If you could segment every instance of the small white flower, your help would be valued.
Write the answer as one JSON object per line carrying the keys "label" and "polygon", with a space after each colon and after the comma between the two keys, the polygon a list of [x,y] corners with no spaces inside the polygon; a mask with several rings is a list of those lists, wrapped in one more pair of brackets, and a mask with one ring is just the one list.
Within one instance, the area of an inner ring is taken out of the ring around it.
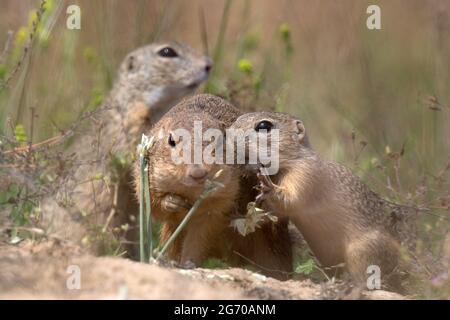
{"label": "small white flower", "polygon": [[137,152],[138,152],[140,156],[145,156],[148,151],[149,150],[153,147],[155,140],[153,136],[150,137],[145,135],[146,134],[142,134],[141,142],[137,147]]}

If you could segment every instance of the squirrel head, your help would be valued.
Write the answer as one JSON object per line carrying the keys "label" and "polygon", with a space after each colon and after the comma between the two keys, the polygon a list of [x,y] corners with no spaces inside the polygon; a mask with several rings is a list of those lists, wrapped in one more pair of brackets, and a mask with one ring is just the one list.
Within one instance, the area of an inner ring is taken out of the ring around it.
{"label": "squirrel head", "polygon": [[198,198],[205,188],[207,181],[215,181],[223,184],[227,188],[219,188],[210,196],[216,199],[228,197],[238,190],[239,180],[239,173],[233,166],[225,164],[223,160],[225,155],[224,132],[225,124],[205,112],[190,112],[186,110],[182,113],[170,112],[161,119],[150,132],[155,139],[155,143],[150,153],[150,185],[161,192],[175,193],[193,201]]}
{"label": "squirrel head", "polygon": [[193,92],[202,82],[206,80],[212,67],[212,59],[201,54],[184,44],[176,42],[168,42],[166,43],[154,43],[137,49],[128,54],[123,61],[120,67],[116,87],[118,91],[115,98],[120,107],[125,107],[136,102],[144,103],[148,108],[156,108],[169,104],[173,105],[184,96]]}
{"label": "squirrel head", "polygon": [[[229,129],[232,134],[242,138],[238,139],[232,139],[226,143],[244,143],[245,147],[240,149],[238,144],[235,150],[240,150],[245,153],[245,158],[248,169],[257,170],[262,163],[265,167],[267,165],[261,161],[261,157],[265,157],[268,162],[274,161],[280,169],[290,161],[309,158],[315,154],[310,145],[305,126],[302,121],[288,114],[272,112],[255,112],[245,114],[239,117]],[[249,158],[253,155],[256,162],[249,163]]]}

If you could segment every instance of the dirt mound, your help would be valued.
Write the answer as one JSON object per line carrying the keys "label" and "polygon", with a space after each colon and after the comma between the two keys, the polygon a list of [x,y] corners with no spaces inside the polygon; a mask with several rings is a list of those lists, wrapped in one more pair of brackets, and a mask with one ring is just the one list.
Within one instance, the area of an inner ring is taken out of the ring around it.
{"label": "dirt mound", "polygon": [[[291,280],[283,282],[243,269],[194,269],[190,270],[164,267],[153,264],[144,264],[117,257],[95,257],[87,254],[77,246],[56,240],[38,242],[26,241],[16,246],[4,244],[0,246],[0,299],[334,299],[344,297],[342,286],[337,284],[316,284],[308,280],[302,281]],[[361,297],[368,299],[402,299],[403,297],[397,294],[379,290],[372,292],[364,292]]]}

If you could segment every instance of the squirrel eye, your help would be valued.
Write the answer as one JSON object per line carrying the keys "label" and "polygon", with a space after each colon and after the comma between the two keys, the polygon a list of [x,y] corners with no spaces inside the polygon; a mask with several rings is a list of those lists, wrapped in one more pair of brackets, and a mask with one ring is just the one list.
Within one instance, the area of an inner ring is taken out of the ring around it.
{"label": "squirrel eye", "polygon": [[168,143],[171,147],[175,147],[176,146],[176,142],[174,140],[172,136],[172,134],[170,134],[168,139]]}
{"label": "squirrel eye", "polygon": [[166,47],[158,51],[158,55],[162,57],[172,58],[177,57],[178,57],[178,55],[176,51],[170,47]]}
{"label": "squirrel eye", "polygon": [[269,131],[273,128],[273,124],[270,121],[264,120],[256,124],[255,131],[266,130],[266,132],[271,132]]}

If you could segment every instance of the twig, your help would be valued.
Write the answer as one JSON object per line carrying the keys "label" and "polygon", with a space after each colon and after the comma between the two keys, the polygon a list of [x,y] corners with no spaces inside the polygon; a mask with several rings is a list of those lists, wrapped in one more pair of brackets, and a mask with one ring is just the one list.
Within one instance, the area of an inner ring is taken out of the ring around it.
{"label": "twig", "polygon": [[42,237],[46,239],[52,239],[62,243],[66,243],[71,244],[70,240],[65,239],[55,235],[49,233],[42,229],[34,227],[29,228],[25,227],[7,226],[3,228],[0,228],[0,233],[6,231],[10,231],[15,230],[29,232],[35,235]]}
{"label": "twig", "polygon": [[437,178],[441,180],[442,180],[445,173],[450,170],[450,159],[449,159],[444,167],[438,174]]}
{"label": "twig", "polygon": [[105,224],[102,230],[102,233],[105,233],[114,215],[115,215],[118,201],[119,187],[116,183],[114,186],[114,191],[113,202],[112,207],[108,216]]}
{"label": "twig", "polygon": [[32,143],[34,135],[34,125],[35,113],[35,109],[36,108],[32,107],[30,108],[31,112],[30,125],[30,133],[28,141],[28,148],[26,158],[26,164],[27,168],[30,164],[30,162],[32,155]]}
{"label": "twig", "polygon": [[35,151],[41,147],[46,146],[50,146],[54,145],[58,143],[66,137],[67,137],[69,132],[65,133],[67,134],[62,134],[58,136],[50,138],[41,142],[24,147],[20,147],[12,149],[13,150],[4,151],[3,154],[6,155],[11,154],[24,152],[30,149],[31,148]]}
{"label": "twig", "polygon": [[[283,274],[290,276],[294,274],[295,274],[299,273],[294,271],[293,272],[289,272],[281,270],[267,268],[260,265],[255,262],[247,257],[236,251],[233,251],[233,252],[248,262],[262,270],[270,272],[275,272]],[[314,268],[318,270],[324,275],[327,280],[331,282],[331,281],[330,277],[326,274],[326,272],[315,263],[314,266]],[[334,267],[329,267],[330,269]]]}
{"label": "twig", "polygon": [[255,262],[247,257],[236,251],[233,251],[233,253],[234,253],[242,258],[251,264],[261,269],[262,270],[270,272],[276,272],[288,275],[292,275],[297,273],[295,271],[291,272],[287,272],[287,271],[273,269],[267,268],[260,265]]}
{"label": "twig", "polygon": [[94,204],[94,211],[96,219],[96,222],[98,222],[98,207],[96,194],[95,185],[93,180],[90,181],[92,193],[92,197]]}
{"label": "twig", "polygon": [[35,235],[41,236],[45,236],[46,234],[44,230],[43,229],[31,227],[32,228],[22,227],[4,227],[6,228],[0,229],[3,233],[4,230],[10,231],[13,230],[29,232]]}
{"label": "twig", "polygon": [[[318,264],[314,264],[314,268],[318,270],[324,275],[327,280],[327,281],[332,282],[332,280],[323,269],[318,266],[316,265]],[[332,269],[332,267],[329,268]]]}
{"label": "twig", "polygon": [[397,159],[394,165],[394,169],[396,182],[398,191],[400,193],[402,193],[402,187],[400,179],[399,164],[400,163],[399,159]]}
{"label": "twig", "polygon": [[199,207],[204,199],[210,194],[216,191],[218,188],[224,186],[216,182],[210,181],[210,184],[207,183],[203,192],[196,201],[175,231],[167,241],[164,245],[157,258],[158,261],[162,257],[173,242],[189,221],[190,219]]}
{"label": "twig", "polygon": [[[98,113],[106,111],[110,109],[110,106],[105,105],[91,112],[87,112],[81,115],[77,121],[73,124],[72,124],[68,130],[64,131],[59,135],[48,139],[38,143],[32,144],[31,146],[34,151],[44,146],[52,146],[56,144],[60,143],[71,137],[75,132],[78,126],[85,120],[92,117]],[[3,155],[7,155],[12,154],[23,152],[29,150],[29,145],[24,147],[19,147],[9,150],[2,152]],[[14,127],[11,122],[10,124],[12,127],[13,133],[14,131]]]}

